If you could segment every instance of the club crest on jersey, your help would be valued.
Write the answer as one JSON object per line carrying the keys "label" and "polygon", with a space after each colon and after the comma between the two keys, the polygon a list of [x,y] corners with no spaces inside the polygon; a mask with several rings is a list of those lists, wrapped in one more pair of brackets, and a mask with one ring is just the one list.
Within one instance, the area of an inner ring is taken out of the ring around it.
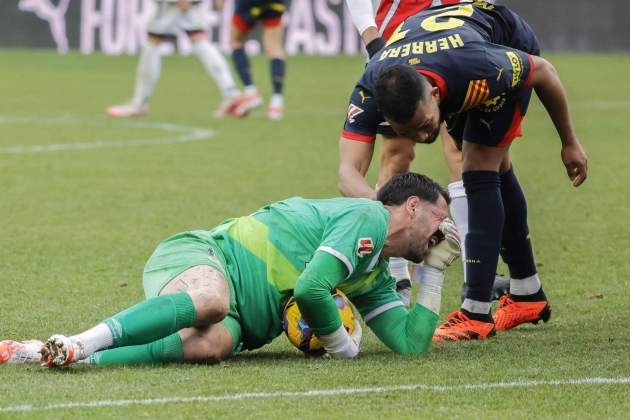
{"label": "club crest on jersey", "polygon": [[357,246],[357,255],[360,257],[371,254],[374,250],[374,245],[372,239],[368,237],[369,238],[359,238]]}
{"label": "club crest on jersey", "polygon": [[365,111],[361,108],[351,103],[349,106],[347,115],[347,119],[349,123],[354,123],[355,121],[355,117],[360,114],[364,112]]}

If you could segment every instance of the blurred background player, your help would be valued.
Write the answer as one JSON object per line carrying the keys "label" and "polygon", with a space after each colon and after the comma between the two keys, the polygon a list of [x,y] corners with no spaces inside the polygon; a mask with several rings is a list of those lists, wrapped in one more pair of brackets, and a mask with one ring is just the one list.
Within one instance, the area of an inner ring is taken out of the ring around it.
{"label": "blurred background player", "polygon": [[173,39],[178,31],[184,31],[189,37],[193,45],[193,51],[209,75],[215,80],[223,98],[222,102],[213,115],[218,118],[230,115],[239,102],[240,95],[230,71],[228,63],[215,45],[209,42],[206,30],[206,24],[201,7],[201,0],[154,0],[155,9],[147,25],[148,38],[141,51],[136,76],[136,83],[132,99],[125,104],[107,107],[107,115],[116,118],[123,118],[142,115],[148,111],[149,101],[160,75],[161,63],[160,44]]}
{"label": "blurred background player", "polygon": [[[397,27],[409,17],[430,7],[449,5],[460,3],[460,0],[345,0],[354,24],[361,37],[370,58],[383,48]],[[467,199],[462,180],[462,154],[444,126],[440,129],[440,138],[442,142],[444,156],[449,170],[449,181],[448,190],[451,197],[450,212],[463,241],[468,231],[468,216]],[[378,181],[381,185],[394,175],[408,172],[415,157],[415,143],[401,137],[384,127],[381,133],[384,140],[381,145],[381,151]],[[392,274],[397,280],[397,290],[405,301],[410,302],[411,284],[408,262],[401,259],[395,259],[389,263]],[[509,290],[509,281],[497,275],[493,289],[493,299],[497,299]],[[422,276],[422,266],[417,266],[413,276],[416,281]],[[464,264],[465,257],[462,250],[462,264]],[[461,295],[463,296],[466,289],[465,285]],[[344,195],[349,193],[342,190]]]}
{"label": "blurred background player", "polygon": [[[247,36],[257,22],[261,21],[263,26],[262,39],[264,50],[270,61],[270,70],[273,93],[271,97],[267,111],[268,119],[279,120],[283,118],[284,107],[283,90],[286,67],[284,57],[284,32],[282,24],[282,15],[286,9],[283,0],[236,0],[234,13],[232,21],[231,40],[232,54],[233,61],[240,79],[244,87],[244,96],[235,111],[236,116],[245,116],[251,111],[263,105],[263,99],[255,85],[251,74],[250,63],[244,47]],[[224,0],[218,0],[220,6]]]}

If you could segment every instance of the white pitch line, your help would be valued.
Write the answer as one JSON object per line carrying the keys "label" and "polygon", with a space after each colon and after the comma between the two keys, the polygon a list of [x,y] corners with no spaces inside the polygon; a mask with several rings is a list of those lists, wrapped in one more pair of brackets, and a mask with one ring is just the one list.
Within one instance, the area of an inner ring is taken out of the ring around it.
{"label": "white pitch line", "polygon": [[453,385],[438,385],[416,384],[380,387],[323,389],[299,392],[286,391],[268,392],[258,392],[189,397],[174,397],[150,399],[110,400],[101,400],[82,402],[54,403],[40,406],[27,404],[0,408],[0,413],[17,412],[30,412],[63,409],[116,407],[138,405],[159,405],[243,400],[248,399],[258,399],[320,397],[359,394],[380,394],[396,392],[445,392],[475,390],[483,390],[501,388],[512,388],[546,386],[612,385],[630,385],[630,377],[619,377],[615,378],[593,377],[562,380],[523,381]]}
{"label": "white pitch line", "polygon": [[[54,152],[70,150],[84,150],[106,148],[131,147],[135,146],[179,143],[205,140],[216,135],[213,130],[162,122],[123,121],[123,125],[130,127],[137,127],[163,130],[177,135],[158,138],[127,140],[97,140],[86,142],[40,145],[0,147],[0,154],[12,154]],[[0,124],[37,124],[60,125],[77,125],[81,124],[102,125],[106,121],[98,119],[93,120],[67,115],[59,117],[51,117],[45,118],[0,116]]]}

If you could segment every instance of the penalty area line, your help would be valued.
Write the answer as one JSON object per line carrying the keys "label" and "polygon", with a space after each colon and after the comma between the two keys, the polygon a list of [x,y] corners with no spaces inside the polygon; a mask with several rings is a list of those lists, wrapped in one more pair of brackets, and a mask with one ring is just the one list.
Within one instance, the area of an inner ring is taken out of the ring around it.
{"label": "penalty area line", "polygon": [[90,409],[139,405],[143,406],[191,403],[200,403],[254,399],[258,399],[324,397],[359,394],[382,394],[396,392],[433,392],[437,393],[459,391],[534,387],[545,386],[630,385],[630,377],[615,377],[611,378],[597,377],[559,380],[520,381],[506,382],[451,385],[439,385],[415,384],[379,387],[339,388],[302,391],[256,392],[190,397],[174,397],[147,399],[108,400],[98,400],[82,402],[69,402],[40,405],[23,404],[18,406],[0,407],[0,413],[47,411],[51,410],[85,408]]}
{"label": "penalty area line", "polygon": [[[0,147],[0,154],[49,153],[63,151],[71,151],[110,148],[133,147],[148,145],[159,145],[202,141],[214,137],[216,133],[214,130],[164,122],[136,121],[120,121],[115,124],[121,127],[154,129],[163,131],[167,134],[163,137],[158,137],[134,139],[104,140],[94,140],[87,142],[74,142],[58,144],[18,145]],[[113,123],[109,120],[79,117],[68,114],[57,117],[43,117],[39,118],[29,117],[0,116],[0,124],[43,125],[68,126],[86,126],[90,127],[105,126],[110,123],[109,128],[114,127]]]}

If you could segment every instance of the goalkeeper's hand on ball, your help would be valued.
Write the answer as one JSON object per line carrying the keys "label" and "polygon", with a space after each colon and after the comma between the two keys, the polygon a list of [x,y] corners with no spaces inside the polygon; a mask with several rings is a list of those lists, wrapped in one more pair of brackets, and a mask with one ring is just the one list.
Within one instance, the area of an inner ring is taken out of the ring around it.
{"label": "goalkeeper's hand on ball", "polygon": [[461,243],[455,222],[447,218],[441,222],[435,235],[431,240],[434,241],[434,245],[430,245],[428,253],[424,256],[424,262],[425,266],[432,267],[440,271],[444,271],[460,254]]}

